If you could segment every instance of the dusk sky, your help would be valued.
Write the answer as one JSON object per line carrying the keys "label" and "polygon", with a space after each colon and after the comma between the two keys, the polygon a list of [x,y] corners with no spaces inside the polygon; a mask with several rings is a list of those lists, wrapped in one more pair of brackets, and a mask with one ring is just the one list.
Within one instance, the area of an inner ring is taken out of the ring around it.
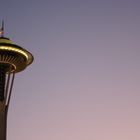
{"label": "dusk sky", "polygon": [[5,36],[8,37],[17,44],[23,47],[29,51],[34,55],[34,62],[22,72],[16,74],[8,116],[8,140],[140,140],[140,0],[8,0],[1,0],[0,9],[0,20],[5,20]]}

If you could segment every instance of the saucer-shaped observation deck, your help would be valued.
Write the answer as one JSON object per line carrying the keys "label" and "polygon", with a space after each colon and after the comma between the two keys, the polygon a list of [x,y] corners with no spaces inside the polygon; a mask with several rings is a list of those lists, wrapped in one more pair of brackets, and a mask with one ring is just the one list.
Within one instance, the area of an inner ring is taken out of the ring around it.
{"label": "saucer-shaped observation deck", "polygon": [[29,52],[21,47],[15,44],[9,39],[4,37],[0,37],[0,65],[3,66],[6,71],[6,73],[9,72],[7,73],[12,73],[12,72],[16,73],[21,71],[25,69],[27,66],[33,62],[33,55]]}

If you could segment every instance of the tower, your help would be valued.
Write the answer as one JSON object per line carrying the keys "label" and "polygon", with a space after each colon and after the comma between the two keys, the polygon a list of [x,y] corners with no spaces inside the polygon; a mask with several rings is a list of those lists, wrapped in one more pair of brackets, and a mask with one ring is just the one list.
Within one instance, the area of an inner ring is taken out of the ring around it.
{"label": "tower", "polygon": [[7,122],[7,117],[8,109],[10,101],[11,94],[14,80],[15,74],[22,71],[29,65],[33,62],[33,55],[29,52],[21,47],[15,44],[8,38],[4,37],[4,23],[2,23],[2,27],[0,33],[1,33],[0,40],[0,140],[6,140]]}

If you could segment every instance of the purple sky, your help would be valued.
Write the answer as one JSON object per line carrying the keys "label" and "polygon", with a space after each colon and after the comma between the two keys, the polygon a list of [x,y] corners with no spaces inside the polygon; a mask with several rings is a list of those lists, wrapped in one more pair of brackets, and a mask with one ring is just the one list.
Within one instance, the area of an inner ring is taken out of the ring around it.
{"label": "purple sky", "polygon": [[35,58],[34,63],[24,71],[16,75],[12,97],[8,117],[8,140],[140,140],[140,1],[136,0],[47,0],[2,0],[0,7],[0,18],[5,20],[6,31],[6,36],[10,38],[16,43],[33,53]]}

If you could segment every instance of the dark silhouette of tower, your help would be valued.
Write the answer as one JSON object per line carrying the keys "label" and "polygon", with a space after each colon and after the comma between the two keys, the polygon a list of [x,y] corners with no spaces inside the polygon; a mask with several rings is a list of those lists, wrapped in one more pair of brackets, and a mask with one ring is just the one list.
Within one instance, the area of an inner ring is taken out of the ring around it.
{"label": "dark silhouette of tower", "polygon": [[0,37],[0,140],[6,140],[7,122],[7,116],[10,99],[13,85],[15,74],[15,73],[20,72],[33,62],[33,57],[31,53],[19,46],[15,44],[8,38],[4,37],[4,24],[2,21],[2,26],[0,32],[1,36]]}

